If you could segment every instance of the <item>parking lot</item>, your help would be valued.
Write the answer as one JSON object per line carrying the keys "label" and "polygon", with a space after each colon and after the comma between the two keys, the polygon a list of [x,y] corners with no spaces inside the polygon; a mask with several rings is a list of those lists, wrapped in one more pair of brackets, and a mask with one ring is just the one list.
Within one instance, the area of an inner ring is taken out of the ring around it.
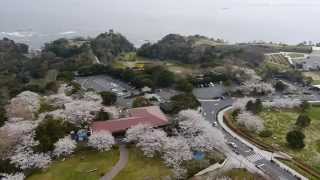
{"label": "parking lot", "polygon": [[125,83],[121,81],[116,80],[108,76],[104,75],[100,75],[96,76],[78,77],[76,77],[75,81],[80,84],[83,88],[87,90],[89,89],[93,89],[98,92],[107,91],[113,92],[114,93],[118,96],[117,100],[117,104],[121,106],[128,107],[130,107],[132,103],[133,99],[134,98],[130,98],[131,95],[135,95],[140,93],[139,91]]}

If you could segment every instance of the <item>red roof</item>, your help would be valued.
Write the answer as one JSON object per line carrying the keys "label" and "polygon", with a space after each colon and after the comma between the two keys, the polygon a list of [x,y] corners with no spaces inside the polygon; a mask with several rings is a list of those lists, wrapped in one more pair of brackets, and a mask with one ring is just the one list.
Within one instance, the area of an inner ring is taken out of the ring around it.
{"label": "red roof", "polygon": [[152,127],[156,127],[163,126],[168,124],[168,120],[164,114],[162,112],[159,107],[160,106],[148,106],[150,107],[145,107],[139,108],[129,109],[129,116],[130,117],[113,120],[103,121],[97,121],[92,123],[91,128],[93,132],[98,131],[104,131],[102,130],[108,131],[112,133],[124,132],[125,131],[133,126],[140,124],[147,124],[151,126]]}

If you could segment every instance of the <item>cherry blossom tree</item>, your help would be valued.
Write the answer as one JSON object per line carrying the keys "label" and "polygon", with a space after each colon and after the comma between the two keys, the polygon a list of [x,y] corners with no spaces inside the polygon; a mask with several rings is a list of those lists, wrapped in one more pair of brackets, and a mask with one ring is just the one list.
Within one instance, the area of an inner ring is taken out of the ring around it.
{"label": "cherry blossom tree", "polygon": [[25,179],[25,175],[23,173],[9,174],[1,174],[0,172],[0,175],[6,177],[5,180],[24,180]]}
{"label": "cherry blossom tree", "polygon": [[255,132],[260,132],[264,129],[263,120],[259,117],[249,112],[245,111],[242,112],[241,111],[237,118],[237,123],[244,126],[249,130]]}
{"label": "cherry blossom tree", "polygon": [[275,91],[275,90],[271,84],[263,82],[257,81],[247,81],[242,84],[242,85],[237,88],[236,87],[236,91],[238,91],[242,92],[243,95],[260,94],[267,94],[274,93]]}
{"label": "cherry blossom tree", "polygon": [[162,157],[164,160],[166,165],[173,168],[173,171],[178,179],[185,177],[187,170],[183,167],[182,163],[185,161],[191,160],[193,156],[190,148],[185,138],[180,136],[176,137],[172,137],[168,138],[168,139],[164,146],[164,152]]}
{"label": "cherry blossom tree", "polygon": [[39,144],[39,142],[35,141],[34,138],[34,133],[30,133],[32,134],[24,135],[22,138],[20,142],[16,147],[16,149],[14,153],[10,158],[12,164],[14,164],[18,167],[23,170],[28,169],[39,168],[37,169],[47,168],[50,163],[51,163],[51,159],[49,155],[44,153],[34,153],[33,149],[31,148]]}
{"label": "cherry blossom tree", "polygon": [[167,141],[167,135],[163,130],[150,128],[150,126],[140,124],[129,129],[126,134],[126,140],[129,142],[135,142],[137,147],[138,147],[143,151],[145,156],[149,157],[153,157],[156,152],[161,153],[163,148],[163,144]]}
{"label": "cherry blossom tree", "polygon": [[92,147],[100,151],[107,151],[111,149],[111,148],[115,143],[114,137],[112,136],[110,132],[106,131],[100,131],[92,134],[89,138],[88,142],[88,146]]}
{"label": "cherry blossom tree", "polygon": [[40,96],[36,93],[29,91],[24,91],[16,96],[16,97],[11,99],[9,104],[6,107],[7,115],[9,119],[10,120],[14,120],[14,121],[18,119],[23,120],[30,120],[35,117],[35,113],[37,112],[40,107]]}
{"label": "cherry blossom tree", "polygon": [[76,147],[76,142],[69,137],[71,136],[67,136],[61,139],[60,139],[54,144],[55,148],[53,152],[54,155],[58,157],[62,156],[66,156],[72,154],[74,151]]}
{"label": "cherry blossom tree", "polygon": [[187,141],[189,145],[193,150],[200,151],[208,152],[223,146],[224,142],[224,137],[222,133],[216,128],[212,127],[212,125],[207,121],[204,118],[201,114],[194,110],[184,110],[179,113],[179,134],[184,137]]}
{"label": "cherry blossom tree", "polygon": [[249,101],[255,102],[255,99],[253,98],[247,97],[243,97],[245,98],[238,98],[233,102],[232,106],[233,110],[238,110],[238,109],[242,111],[246,110],[246,106]]}
{"label": "cherry blossom tree", "polygon": [[269,101],[263,102],[263,105],[268,108],[289,108],[287,109],[298,107],[302,104],[301,100],[297,99],[285,98],[276,98],[272,101]]}

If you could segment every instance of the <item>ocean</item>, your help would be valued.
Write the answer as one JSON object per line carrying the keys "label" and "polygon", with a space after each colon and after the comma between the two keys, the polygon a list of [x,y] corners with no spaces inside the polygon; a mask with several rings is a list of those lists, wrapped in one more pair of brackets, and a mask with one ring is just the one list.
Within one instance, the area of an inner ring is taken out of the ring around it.
{"label": "ocean", "polygon": [[316,0],[205,0],[0,0],[0,38],[5,37],[29,44],[33,48],[41,48],[47,42],[62,37],[70,38],[80,36],[93,37],[100,33],[111,29],[124,35],[138,47],[146,41],[155,42],[168,33],[177,33],[185,35],[199,34],[214,38],[222,38],[232,43],[237,42],[247,42],[257,40],[295,44],[304,41],[320,42],[320,24],[317,20],[320,16],[320,1]]}

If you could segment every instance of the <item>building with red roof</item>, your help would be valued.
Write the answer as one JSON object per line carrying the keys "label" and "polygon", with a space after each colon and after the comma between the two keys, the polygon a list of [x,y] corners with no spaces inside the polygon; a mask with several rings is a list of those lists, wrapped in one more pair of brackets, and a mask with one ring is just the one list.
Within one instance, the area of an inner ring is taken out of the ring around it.
{"label": "building with red roof", "polygon": [[125,134],[126,130],[136,125],[141,124],[147,124],[151,126],[149,127],[160,127],[169,124],[169,122],[167,118],[160,109],[159,106],[148,106],[150,107],[145,107],[129,109],[128,112],[128,117],[113,120],[103,121],[97,121],[92,123],[91,128],[92,133],[100,131],[108,131],[115,135]]}

